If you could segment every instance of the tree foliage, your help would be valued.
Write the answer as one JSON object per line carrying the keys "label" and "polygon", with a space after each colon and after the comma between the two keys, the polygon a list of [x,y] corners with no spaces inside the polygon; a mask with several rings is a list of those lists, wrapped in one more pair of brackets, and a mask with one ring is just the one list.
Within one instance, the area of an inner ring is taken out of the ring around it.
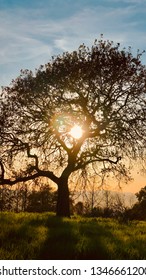
{"label": "tree foliage", "polygon": [[141,189],[137,194],[136,192],[136,196],[137,196],[139,203],[140,203],[144,201],[145,201],[146,204],[146,186],[142,188]]}
{"label": "tree foliage", "polygon": [[21,184],[17,184],[17,187],[13,189],[7,185],[6,189],[3,185],[0,189],[0,211],[4,211],[23,212],[38,212],[55,211],[55,206],[57,199],[56,192],[54,192],[48,184],[43,184],[39,183],[39,187],[35,179],[33,186],[28,186],[28,183]]}
{"label": "tree foliage", "polygon": [[138,200],[138,202],[134,204],[132,208],[127,210],[126,212],[125,210],[125,215],[126,219],[133,220],[146,220],[146,186],[142,188],[141,188],[139,192],[135,194]]}
{"label": "tree foliage", "polygon": [[[35,74],[28,70],[22,71],[20,76],[12,82],[11,86],[4,88],[1,97],[0,109],[1,113],[0,128],[0,167],[1,171],[0,180],[0,184],[8,184],[12,185],[19,182],[23,182],[40,177],[44,177],[48,178],[58,185],[58,193],[57,214],[63,216],[69,216],[69,197],[68,182],[70,175],[75,172],[89,169],[96,172],[101,173],[113,171],[116,174],[120,174],[126,177],[126,171],[125,160],[144,156],[145,142],[146,114],[145,110],[146,100],[146,69],[141,62],[141,54],[138,52],[136,57],[132,56],[131,49],[121,49],[119,44],[115,45],[113,42],[100,40],[96,41],[91,48],[81,45],[78,50],[71,53],[67,52],[54,58],[47,64],[39,68]],[[79,140],[71,136],[70,131],[74,125],[81,126],[83,133]]]}

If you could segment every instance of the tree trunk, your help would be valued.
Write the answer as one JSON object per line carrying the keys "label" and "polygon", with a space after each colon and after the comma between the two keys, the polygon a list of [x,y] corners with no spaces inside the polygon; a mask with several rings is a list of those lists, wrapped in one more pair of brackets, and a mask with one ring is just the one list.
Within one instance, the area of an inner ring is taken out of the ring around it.
{"label": "tree trunk", "polygon": [[68,177],[60,177],[60,179],[58,185],[58,190],[57,207],[57,213],[56,211],[57,216],[64,217],[70,217],[70,213],[69,198],[68,180]]}

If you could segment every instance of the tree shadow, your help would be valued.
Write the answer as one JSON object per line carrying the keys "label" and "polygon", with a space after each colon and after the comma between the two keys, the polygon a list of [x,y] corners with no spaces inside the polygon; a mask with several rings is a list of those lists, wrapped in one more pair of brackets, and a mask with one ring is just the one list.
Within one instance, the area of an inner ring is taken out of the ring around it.
{"label": "tree shadow", "polygon": [[126,225],[122,227],[118,222],[113,225],[110,220],[106,219],[101,221],[96,219],[84,219],[79,221],[55,218],[53,227],[48,225],[48,234],[46,239],[41,249],[39,259],[70,260],[86,260],[127,259],[146,259],[146,252],[141,250],[136,244],[131,237],[130,228]]}
{"label": "tree shadow", "polygon": [[[106,259],[110,257],[110,251],[108,255],[106,245],[107,240],[114,238],[109,230],[105,234],[105,230],[103,226],[96,222],[87,220],[78,222],[74,221],[68,221],[67,219],[55,218],[55,216],[53,221],[54,225],[49,226],[50,220],[48,226],[48,234],[46,239],[41,249],[39,259],[43,259],[66,260],[74,259],[81,260],[92,260],[97,259],[102,260]],[[106,234],[106,240],[104,239]]]}
{"label": "tree shadow", "polygon": [[53,215],[47,214],[39,215],[35,214],[27,215],[27,219],[22,216],[21,219],[15,219],[11,222],[7,220],[3,221],[3,230],[0,235],[0,259],[22,259],[29,260],[33,259],[46,260],[85,260],[128,259],[146,259],[146,253],[145,226],[142,224],[139,231],[139,237],[138,234],[139,224],[137,227],[137,235],[136,237],[132,231],[132,227],[134,230],[134,225],[123,225],[110,219],[82,218],[73,219],[65,218],[59,218]]}
{"label": "tree shadow", "polygon": [[51,220],[51,222],[49,218],[47,225],[48,229],[48,234],[46,239],[40,251],[40,254],[39,259],[40,259],[47,260],[45,259],[63,260],[76,259],[75,245],[78,241],[78,237],[75,233],[74,229],[74,225],[67,219],[55,217]]}

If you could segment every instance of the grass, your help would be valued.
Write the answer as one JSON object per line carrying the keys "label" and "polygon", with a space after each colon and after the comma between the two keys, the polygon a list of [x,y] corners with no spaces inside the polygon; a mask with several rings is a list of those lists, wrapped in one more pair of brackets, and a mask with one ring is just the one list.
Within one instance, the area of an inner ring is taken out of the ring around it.
{"label": "grass", "polygon": [[146,222],[141,222],[135,221],[129,224],[122,224],[113,219],[72,217],[71,219],[65,218],[57,218],[54,214],[50,213],[36,214],[38,213],[0,213],[0,259],[7,260],[22,260],[45,259],[60,259],[64,260],[77,259],[102,259],[146,259]]}

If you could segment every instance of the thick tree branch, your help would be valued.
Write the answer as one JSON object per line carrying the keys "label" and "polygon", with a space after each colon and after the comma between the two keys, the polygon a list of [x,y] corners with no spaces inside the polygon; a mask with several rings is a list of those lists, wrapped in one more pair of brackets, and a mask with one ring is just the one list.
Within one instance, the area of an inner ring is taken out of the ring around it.
{"label": "thick tree branch", "polygon": [[34,158],[35,160],[35,164],[34,168],[36,171],[40,171],[38,165],[38,156],[34,154],[32,155],[30,152],[30,148],[28,143],[23,143],[21,140],[22,144],[26,147],[27,152],[27,156],[30,158]]}
{"label": "thick tree branch", "polygon": [[1,169],[0,180],[3,180],[4,179],[4,175],[5,171],[4,168],[2,161],[0,159],[0,165]]}
{"label": "thick tree branch", "polygon": [[39,177],[44,177],[48,178],[54,182],[54,183],[58,184],[58,180],[59,180],[57,176],[55,176],[53,172],[49,171],[43,171],[39,170],[37,173],[30,175],[22,177],[19,177],[13,180],[7,179],[4,178],[4,169],[3,164],[0,162],[1,169],[3,170],[3,174],[2,174],[3,176],[0,177],[0,185],[5,185],[5,184],[9,185],[13,185],[21,182],[27,182],[27,181],[35,179]]}
{"label": "thick tree branch", "polygon": [[4,178],[5,174],[5,171],[4,166],[1,160],[0,161],[1,174],[0,175],[0,185],[9,184],[7,185],[12,185],[16,184],[20,182],[24,182],[35,179],[36,178],[41,177],[45,177],[50,179],[57,184],[58,182],[58,177],[54,175],[54,173],[50,171],[48,171],[40,170],[38,166],[38,157],[35,155],[31,155],[30,153],[30,149],[28,144],[26,142],[25,144],[23,143],[27,149],[27,153],[28,157],[36,159],[35,160],[35,166],[32,166],[32,169],[38,171],[34,174],[31,174],[27,176],[21,177],[19,177],[13,180],[7,179]]}

